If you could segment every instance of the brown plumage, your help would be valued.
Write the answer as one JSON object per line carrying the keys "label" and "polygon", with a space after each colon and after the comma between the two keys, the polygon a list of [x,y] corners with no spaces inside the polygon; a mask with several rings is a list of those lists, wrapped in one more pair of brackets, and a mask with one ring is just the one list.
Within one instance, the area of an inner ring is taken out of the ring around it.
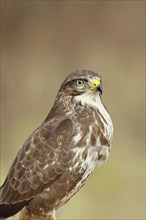
{"label": "brown plumage", "polygon": [[12,216],[20,211],[25,206],[21,215],[21,219],[29,219],[33,220],[38,219],[54,219],[56,210],[70,199],[83,185],[90,174],[92,173],[96,166],[101,164],[108,159],[112,139],[113,131],[112,122],[109,115],[101,101],[101,80],[99,75],[92,71],[82,69],[70,74],[65,80],[61,86],[52,109],[45,120],[30,136],[25,142],[23,146],[18,153],[12,165],[5,181],[0,190],[0,217],[5,218]]}

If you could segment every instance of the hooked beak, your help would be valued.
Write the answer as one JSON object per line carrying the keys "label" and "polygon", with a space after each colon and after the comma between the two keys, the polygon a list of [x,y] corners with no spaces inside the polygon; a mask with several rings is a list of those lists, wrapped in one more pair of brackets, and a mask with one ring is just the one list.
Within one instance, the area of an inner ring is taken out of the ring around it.
{"label": "hooked beak", "polygon": [[102,88],[101,83],[98,87],[97,85],[97,89],[96,87],[97,91],[99,91],[102,96]]}
{"label": "hooked beak", "polygon": [[93,86],[89,89],[91,90],[95,90],[99,91],[102,96],[102,86],[99,80],[94,80],[93,82]]}

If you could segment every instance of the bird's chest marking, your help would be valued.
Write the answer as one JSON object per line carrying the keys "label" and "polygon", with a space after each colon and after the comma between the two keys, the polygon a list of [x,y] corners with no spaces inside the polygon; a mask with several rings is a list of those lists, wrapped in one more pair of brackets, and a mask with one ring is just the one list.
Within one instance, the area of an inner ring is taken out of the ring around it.
{"label": "bird's chest marking", "polygon": [[87,179],[91,174],[94,170],[96,166],[96,161],[94,157],[95,157],[96,153],[94,155],[93,148],[88,148],[88,150],[86,150],[86,147],[82,147],[84,148],[78,148],[80,149],[75,148],[74,150],[75,156],[72,162],[75,165],[70,167],[69,168],[69,169],[74,177],[74,180],[77,182],[74,188],[60,201],[62,203],[60,204],[67,202],[85,183]]}
{"label": "bird's chest marking", "polygon": [[[102,164],[108,159],[109,155],[109,146],[108,148],[109,143],[106,137],[104,142],[104,135],[103,135],[98,134],[102,131],[99,131],[98,127],[95,123],[93,126],[89,126],[86,132],[82,136],[82,131],[81,131],[73,138],[74,142],[73,145],[76,147],[71,151],[73,151],[75,156],[74,157],[73,161],[75,165],[73,169],[74,169],[74,171],[79,173],[82,176],[80,182],[77,184],[77,189],[78,187],[78,186],[82,186],[88,177],[94,170],[96,166],[96,165],[100,165]],[[103,143],[101,144],[101,138]]]}
{"label": "bird's chest marking", "polygon": [[97,129],[94,129],[94,131],[92,126],[82,128],[82,126],[80,127],[78,127],[76,131],[76,133],[73,138],[73,146],[81,148],[81,147],[92,146],[96,146],[97,142],[96,144],[96,139],[98,135]]}

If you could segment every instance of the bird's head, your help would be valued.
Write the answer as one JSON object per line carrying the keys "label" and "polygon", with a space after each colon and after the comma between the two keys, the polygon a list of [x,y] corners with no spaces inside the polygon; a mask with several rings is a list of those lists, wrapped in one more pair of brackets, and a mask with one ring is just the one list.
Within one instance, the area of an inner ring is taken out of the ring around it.
{"label": "bird's head", "polygon": [[101,78],[98,73],[96,73],[92,71],[84,69],[81,69],[74,72],[69,75],[68,76],[63,83],[59,91],[67,97],[72,97],[78,102],[83,103],[81,104],[97,105],[98,101],[100,101],[100,97],[102,93],[102,85]]}

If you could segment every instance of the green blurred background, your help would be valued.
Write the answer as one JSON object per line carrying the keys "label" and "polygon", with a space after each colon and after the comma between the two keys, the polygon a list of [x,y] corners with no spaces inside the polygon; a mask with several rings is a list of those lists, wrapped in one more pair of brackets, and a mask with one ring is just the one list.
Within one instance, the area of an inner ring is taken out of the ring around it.
{"label": "green blurred background", "polygon": [[44,119],[48,113],[54,101],[57,92],[66,75],[79,68],[87,68],[98,72],[102,75],[103,85],[103,99],[112,117],[115,131],[110,160],[103,166],[97,169],[79,193],[72,198],[67,204],[58,211],[58,219],[145,219],[145,184],[144,126],[145,122],[144,105],[145,71],[145,1],[10,1],[6,1],[1,1],[1,16],[2,20],[1,33],[1,152],[1,183],[3,182],[11,164],[15,157],[18,150],[28,136]]}

